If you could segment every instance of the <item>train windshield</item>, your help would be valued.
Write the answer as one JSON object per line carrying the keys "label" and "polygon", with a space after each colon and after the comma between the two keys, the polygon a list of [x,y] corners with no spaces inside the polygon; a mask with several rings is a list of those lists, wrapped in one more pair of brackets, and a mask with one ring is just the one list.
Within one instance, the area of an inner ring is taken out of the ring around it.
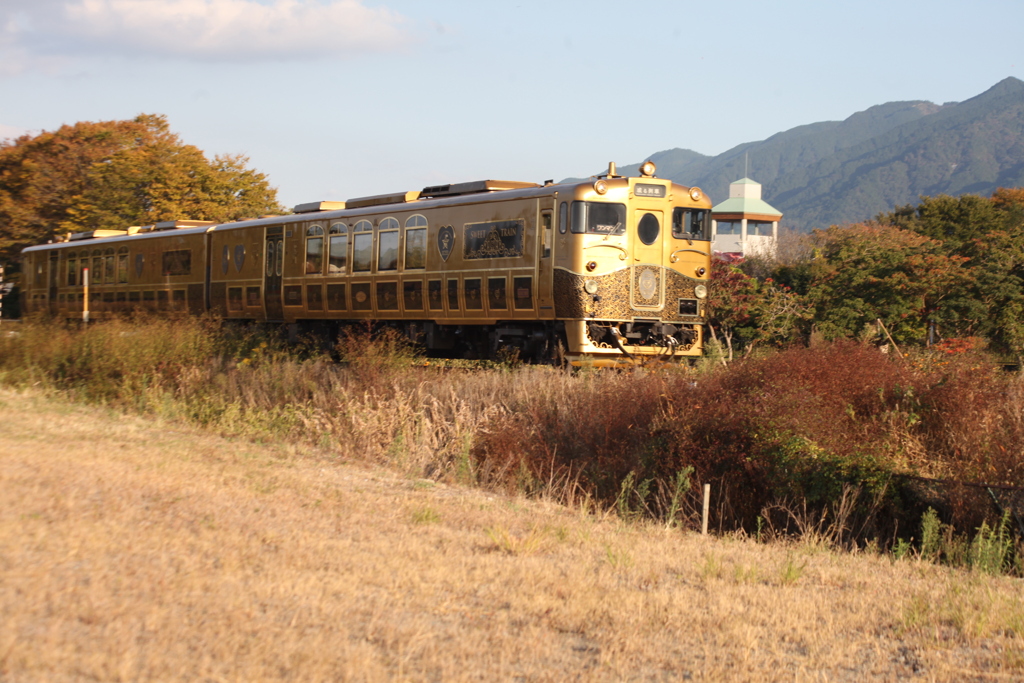
{"label": "train windshield", "polygon": [[698,210],[681,207],[675,207],[673,211],[672,230],[673,237],[680,239],[701,240],[708,240],[710,223],[708,210]]}
{"label": "train windshield", "polygon": [[571,229],[573,233],[580,233],[614,235],[621,235],[625,233],[626,225],[626,208],[624,204],[618,203],[606,203],[574,201],[572,207]]}

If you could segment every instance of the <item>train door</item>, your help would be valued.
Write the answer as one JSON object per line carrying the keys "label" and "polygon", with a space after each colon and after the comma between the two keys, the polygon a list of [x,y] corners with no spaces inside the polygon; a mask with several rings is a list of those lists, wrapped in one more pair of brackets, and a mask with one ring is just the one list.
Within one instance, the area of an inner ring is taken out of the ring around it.
{"label": "train door", "polygon": [[265,316],[268,321],[278,321],[283,320],[282,285],[282,276],[284,259],[283,226],[267,228],[265,240],[264,279],[264,296]]}
{"label": "train door", "polygon": [[632,257],[631,303],[634,308],[641,309],[649,308],[653,311],[662,308],[664,287],[663,276],[664,244],[664,212],[659,209],[638,208],[634,210],[633,221]]}
{"label": "train door", "polygon": [[49,312],[53,315],[58,315],[58,294],[59,272],[59,252],[54,250],[49,253],[48,288],[48,304]]}
{"label": "train door", "polygon": [[539,239],[538,254],[536,296],[536,305],[545,310],[553,308],[553,271],[554,229],[553,221],[554,217],[553,208],[541,209],[540,215],[538,241]]}

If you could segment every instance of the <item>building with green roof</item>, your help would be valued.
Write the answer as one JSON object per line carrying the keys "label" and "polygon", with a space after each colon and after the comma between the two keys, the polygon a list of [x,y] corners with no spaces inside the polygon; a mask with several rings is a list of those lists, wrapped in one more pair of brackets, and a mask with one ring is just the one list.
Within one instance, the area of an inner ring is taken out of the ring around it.
{"label": "building with green roof", "polygon": [[762,185],[748,178],[743,178],[730,184],[729,198],[712,208],[713,251],[717,253],[744,256],[759,254],[769,255],[775,253],[778,236],[778,225],[783,214],[762,199]]}

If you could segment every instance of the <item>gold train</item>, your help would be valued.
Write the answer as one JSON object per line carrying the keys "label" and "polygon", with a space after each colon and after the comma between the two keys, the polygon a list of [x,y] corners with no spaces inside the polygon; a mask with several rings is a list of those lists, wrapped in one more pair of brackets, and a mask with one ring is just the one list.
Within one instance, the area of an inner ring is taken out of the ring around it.
{"label": "gold train", "polygon": [[219,224],[196,221],[170,221],[142,227],[72,234],[64,241],[23,250],[23,311],[41,311],[68,319],[100,319],[131,310],[211,312],[230,320],[291,324],[293,330],[372,321],[398,327],[433,354],[485,358],[514,351],[527,360],[585,365],[620,365],[652,358],[684,359],[701,355],[710,262],[710,201],[701,191],[657,178],[653,162],[642,164],[639,177],[620,177],[611,163],[607,172],[584,182],[538,184],[490,180],[430,187],[419,191],[296,206],[294,214]]}

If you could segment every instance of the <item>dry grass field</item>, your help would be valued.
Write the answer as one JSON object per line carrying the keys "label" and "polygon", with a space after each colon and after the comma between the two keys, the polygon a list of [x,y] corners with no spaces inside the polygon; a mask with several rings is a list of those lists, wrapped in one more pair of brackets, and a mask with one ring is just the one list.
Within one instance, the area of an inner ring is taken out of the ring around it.
{"label": "dry grass field", "polygon": [[812,543],[760,543],[737,537],[715,538],[649,524],[624,524],[617,517],[433,483],[349,462],[332,454],[292,445],[261,445],[0,388],[0,681],[381,681],[733,680],[738,681],[1024,680],[1024,584],[1020,579],[988,575],[874,553],[839,553]]}

